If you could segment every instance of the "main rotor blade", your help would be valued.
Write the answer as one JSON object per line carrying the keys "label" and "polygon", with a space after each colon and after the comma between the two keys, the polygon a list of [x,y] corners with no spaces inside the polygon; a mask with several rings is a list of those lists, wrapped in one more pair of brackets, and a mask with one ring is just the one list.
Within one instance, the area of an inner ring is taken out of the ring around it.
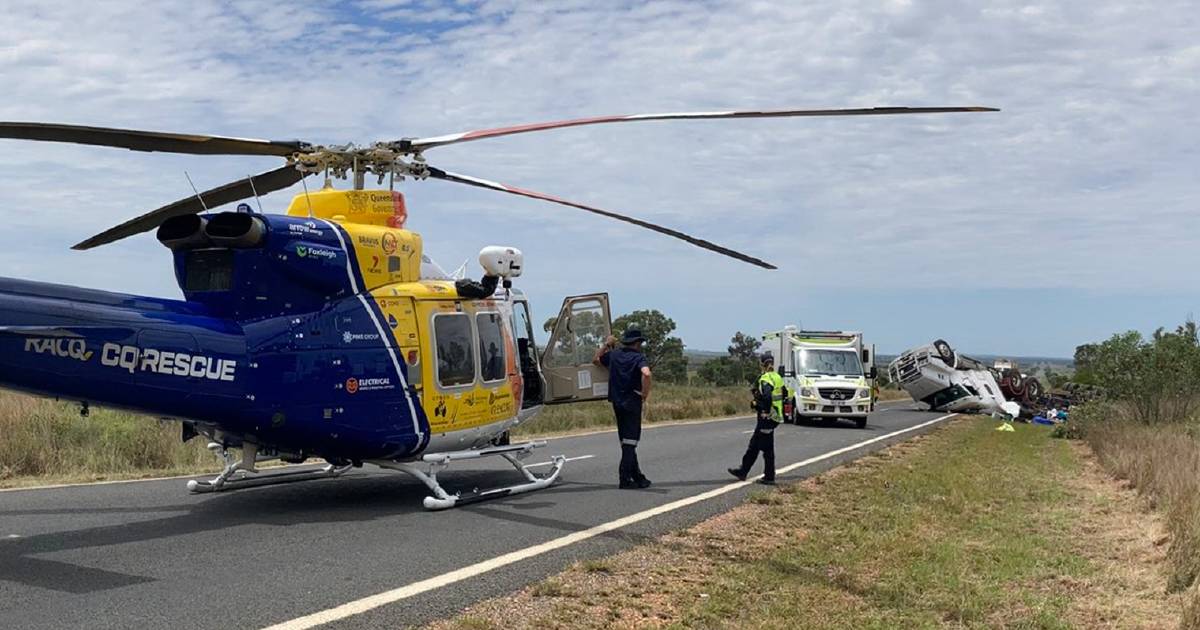
{"label": "main rotor blade", "polygon": [[434,178],[551,202],[575,208],[628,223],[679,239],[702,248],[725,255],[766,269],[776,269],[777,267],[760,259],[675,230],[621,214],[574,202],[542,193],[514,187],[491,181],[429,167],[429,175]]}
{"label": "main rotor blade", "polygon": [[302,173],[289,164],[285,166],[253,176],[253,186],[249,177],[202,192],[199,196],[185,198],[125,222],[92,237],[72,247],[76,250],[86,250],[155,229],[169,218],[182,215],[200,213],[236,201],[248,198],[256,194],[261,195],[288,187],[312,173]]}
{"label": "main rotor blade", "polygon": [[848,116],[917,114],[1000,111],[996,108],[969,106],[965,107],[887,107],[844,109],[734,111],[643,114],[593,117],[478,130],[432,137],[401,141],[401,145],[416,150],[475,140],[560,128],[610,123],[661,120],[749,118]]}
{"label": "main rotor blade", "polygon": [[122,148],[138,151],[214,155],[258,155],[289,156],[310,146],[302,141],[275,141],[189,134],[46,123],[0,122],[0,138],[71,143]]}

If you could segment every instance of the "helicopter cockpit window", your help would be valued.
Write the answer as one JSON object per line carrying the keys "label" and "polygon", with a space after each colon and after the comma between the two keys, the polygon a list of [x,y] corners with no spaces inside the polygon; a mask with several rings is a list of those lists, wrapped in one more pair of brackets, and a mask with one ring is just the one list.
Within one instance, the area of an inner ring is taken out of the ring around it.
{"label": "helicopter cockpit window", "polygon": [[440,386],[451,387],[472,384],[475,379],[475,359],[472,329],[469,316],[465,314],[440,314],[434,317],[433,325],[437,359],[437,378]]}
{"label": "helicopter cockpit window", "polygon": [[506,376],[506,364],[505,347],[501,325],[502,320],[500,314],[496,312],[486,312],[476,314],[476,320],[479,337],[481,375],[483,382],[491,382],[503,380]]}
{"label": "helicopter cockpit window", "polygon": [[192,292],[227,291],[232,288],[233,280],[234,252],[223,248],[211,250],[194,250],[187,253],[185,261],[185,291]]}

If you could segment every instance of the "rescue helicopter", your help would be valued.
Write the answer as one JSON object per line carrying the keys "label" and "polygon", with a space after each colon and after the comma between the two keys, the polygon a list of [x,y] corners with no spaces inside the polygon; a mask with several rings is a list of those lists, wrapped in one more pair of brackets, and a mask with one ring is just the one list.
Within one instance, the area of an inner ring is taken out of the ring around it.
{"label": "rescue helicopter", "polygon": [[[612,332],[607,294],[567,297],[545,349],[538,350],[528,300],[513,284],[525,269],[522,251],[512,246],[486,246],[478,256],[484,275],[480,282],[446,274],[424,251],[421,236],[405,228],[408,210],[396,182],[434,179],[547,201],[632,224],[765,269],[776,268],[763,260],[668,227],[574,201],[434,167],[424,152],[453,144],[577,126],[664,120],[894,115],[997,111],[986,107],[887,107],[856,109],[691,112],[582,118],[356,145],[331,145],[61,124],[0,122],[0,138],[69,143],[164,153],[282,157],[285,165],[190,196],[115,226],[74,246],[82,251],[152,230],[171,254],[183,300],[146,297],[0,277],[0,385],[44,396],[107,406],[180,420],[183,441],[202,435],[224,466],[216,477],[188,481],[190,492],[212,492],[295,480],[334,477],[367,463],[409,474],[429,488],[424,507],[438,509],[546,488],[558,479],[566,459],[555,455],[547,472],[539,475],[523,461],[544,442],[510,443],[509,430],[535,416],[546,405],[606,398],[607,374],[590,363],[595,346]],[[451,492],[437,476],[455,461],[502,457],[524,477],[523,482],[479,491]],[[325,187],[297,194],[282,215],[256,211],[244,201],[289,187],[314,175],[325,175]],[[323,468],[260,472],[263,461],[302,462],[322,458]],[[350,179],[350,189],[334,189],[332,179]],[[216,210],[239,201],[237,212]]]}

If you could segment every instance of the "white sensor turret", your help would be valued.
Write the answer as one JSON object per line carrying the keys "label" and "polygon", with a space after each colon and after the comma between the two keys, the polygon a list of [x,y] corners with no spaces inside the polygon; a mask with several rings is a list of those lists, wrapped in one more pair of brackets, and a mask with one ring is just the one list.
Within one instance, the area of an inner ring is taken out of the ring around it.
{"label": "white sensor turret", "polygon": [[512,247],[498,246],[489,246],[482,249],[479,255],[479,263],[486,275],[509,279],[521,276],[523,265],[523,255],[520,250]]}

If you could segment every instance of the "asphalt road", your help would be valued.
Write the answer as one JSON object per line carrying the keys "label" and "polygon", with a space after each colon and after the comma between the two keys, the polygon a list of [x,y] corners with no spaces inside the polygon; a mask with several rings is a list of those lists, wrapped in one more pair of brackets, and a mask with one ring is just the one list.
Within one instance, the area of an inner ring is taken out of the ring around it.
{"label": "asphalt road", "polygon": [[[0,628],[251,628],[285,622],[437,576],[734,483],[724,469],[738,463],[754,421],[745,419],[648,428],[640,450],[642,466],[655,485],[644,491],[617,490],[615,481],[619,449],[614,432],[555,439],[528,461],[546,461],[552,453],[584,458],[568,463],[560,483],[547,490],[443,512],[426,512],[420,505],[427,490],[406,475],[369,468],[334,479],[255,488],[211,495],[189,495],[180,479],[0,492]],[[575,560],[607,554],[724,511],[760,486],[747,486],[544,553],[334,621],[332,628],[394,628],[447,616],[480,599],[509,592],[558,571]],[[939,414],[913,410],[908,402],[876,412],[864,431],[847,424],[835,427],[783,427],[776,433],[778,467],[792,464],[934,420]],[[453,468],[441,476],[448,488],[468,489],[519,481],[516,472],[499,459]],[[844,452],[784,474],[782,479],[803,477],[926,430],[928,426]]]}

